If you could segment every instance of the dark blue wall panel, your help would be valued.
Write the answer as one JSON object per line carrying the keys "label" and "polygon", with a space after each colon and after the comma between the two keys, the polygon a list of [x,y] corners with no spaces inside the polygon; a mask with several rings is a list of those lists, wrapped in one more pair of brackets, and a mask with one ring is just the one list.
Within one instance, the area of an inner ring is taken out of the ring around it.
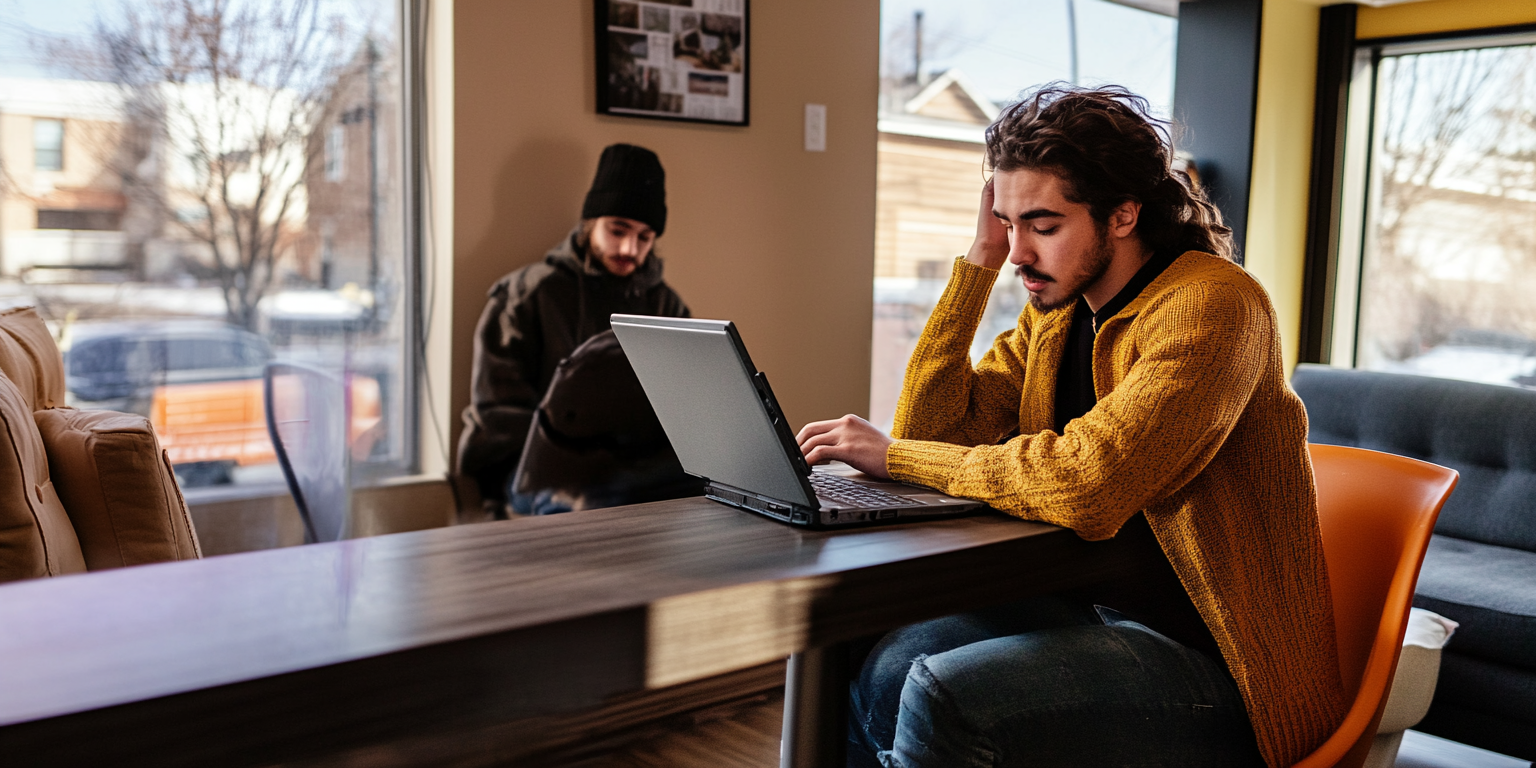
{"label": "dark blue wall panel", "polygon": [[1262,10],[1262,0],[1194,0],[1180,3],[1175,76],[1174,117],[1184,127],[1177,148],[1193,153],[1202,180],[1233,231],[1240,259],[1244,252],[1251,172]]}

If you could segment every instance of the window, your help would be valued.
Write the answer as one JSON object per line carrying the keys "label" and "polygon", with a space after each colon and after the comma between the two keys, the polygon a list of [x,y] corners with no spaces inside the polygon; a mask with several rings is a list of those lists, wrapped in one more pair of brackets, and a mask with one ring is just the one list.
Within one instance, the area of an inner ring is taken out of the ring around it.
{"label": "window", "polygon": [[[321,367],[379,394],[382,419],[352,466],[358,482],[413,470],[416,463],[414,374],[414,256],[409,133],[408,35],[414,2],[397,0],[254,0],[163,3],[100,0],[75,17],[29,2],[0,5],[0,46],[17,54],[0,63],[0,102],[48,110],[33,122],[35,167],[61,169],[65,121],[70,132],[70,184],[0,185],[0,205],[36,212],[7,227],[0,290],[7,302],[38,305],[65,350],[67,399],[73,405],[136,412],[151,418],[191,501],[209,485],[244,486],[253,494],[286,492],[265,428],[261,392],[263,367],[270,361],[293,361]],[[366,160],[345,168],[348,130]],[[343,127],[347,114],[366,119]]]}
{"label": "window", "polygon": [[60,210],[40,208],[37,211],[36,228],[40,230],[49,229],[109,231],[121,229],[121,214],[117,211],[106,210],[66,209]]}
{"label": "window", "polygon": [[325,177],[327,181],[339,181],[343,178],[345,157],[345,128],[341,125],[334,125],[326,135],[325,150]]}
{"label": "window", "polygon": [[35,118],[33,122],[33,165],[36,170],[45,171],[61,171],[63,167],[64,124],[62,120]]}
{"label": "window", "polygon": [[[907,362],[925,323],[948,280],[954,259],[965,254],[974,236],[983,175],[983,133],[1001,107],[1032,86],[1073,78],[1083,85],[1120,84],[1148,98],[1158,113],[1166,116],[1171,108],[1176,21],[1172,18],[1099,0],[1075,0],[1046,4],[1025,4],[1012,0],[965,0],[944,4],[905,0],[883,0],[877,167],[876,259],[871,382],[871,421],[887,430],[891,425]],[[1005,269],[999,276],[970,353],[977,361],[997,335],[1013,327],[1028,297],[1018,279]]]}
{"label": "window", "polygon": [[1536,35],[1370,47],[1361,51],[1350,98],[1356,104],[1348,123],[1346,187],[1342,230],[1357,236],[1340,248],[1340,281],[1335,300],[1332,362],[1361,368],[1536,387],[1536,255],[1536,89]]}

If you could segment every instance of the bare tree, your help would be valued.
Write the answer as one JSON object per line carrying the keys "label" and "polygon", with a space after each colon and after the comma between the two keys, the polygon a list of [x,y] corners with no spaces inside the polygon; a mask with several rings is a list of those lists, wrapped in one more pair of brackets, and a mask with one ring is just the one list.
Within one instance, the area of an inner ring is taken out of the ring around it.
{"label": "bare tree", "polygon": [[319,0],[147,0],[123,4],[117,16],[98,18],[87,46],[77,41],[53,41],[49,56],[87,78],[117,83],[124,89],[129,135],[142,137],[150,146],[118,155],[137,160],[119,170],[137,201],[161,213],[160,220],[201,246],[204,265],[221,290],[229,323],[254,329],[258,303],[272,286],[278,262],[303,228],[308,203],[304,184],[308,167],[322,161],[323,143],[311,141],[310,133],[325,120],[336,71],[360,38]]}
{"label": "bare tree", "polygon": [[1536,73],[1536,47],[1525,46],[1508,51],[1512,60],[1508,87],[1504,88],[1495,111],[1497,131],[1491,143],[1490,181],[1492,194],[1499,199],[1490,234],[1510,260],[1510,277],[1501,287],[1505,294],[1493,303],[1501,310],[1501,325],[1536,340],[1536,307],[1528,298],[1536,293]]}
{"label": "bare tree", "polygon": [[1418,264],[1418,239],[1427,206],[1446,197],[1445,181],[1483,174],[1493,155],[1490,89],[1507,81],[1511,69],[1508,57],[1498,48],[1393,57],[1382,62],[1377,88],[1381,94],[1375,179],[1378,186],[1371,237],[1370,276],[1361,320],[1377,351],[1391,359],[1404,359],[1444,341],[1465,316],[1467,296],[1425,280]]}
{"label": "bare tree", "polygon": [[1382,193],[1378,222],[1379,233],[1387,242],[1395,242],[1397,233],[1409,214],[1427,198],[1459,148],[1465,161],[1469,147],[1464,140],[1485,115],[1486,87],[1503,69],[1504,59],[1497,50],[1481,49],[1434,55],[1408,55],[1384,62],[1383,85],[1392,96],[1385,105],[1380,156]]}

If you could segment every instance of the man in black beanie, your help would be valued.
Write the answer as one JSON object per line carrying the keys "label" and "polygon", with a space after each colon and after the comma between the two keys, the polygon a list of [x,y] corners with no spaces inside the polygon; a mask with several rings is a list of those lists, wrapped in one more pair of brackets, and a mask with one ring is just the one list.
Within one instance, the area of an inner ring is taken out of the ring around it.
{"label": "man in black beanie", "polygon": [[589,338],[610,329],[609,315],[619,313],[688,317],[690,312],[679,296],[662,280],[662,261],[651,252],[666,225],[665,173],[655,153],[642,147],[616,143],[604,149],[577,227],[538,262],[511,272],[494,284],[476,331],[470,404],[463,413],[464,428],[458,451],[458,472],[476,480],[488,511],[498,518],[506,516],[508,478],[516,467],[537,408],[561,360]]}

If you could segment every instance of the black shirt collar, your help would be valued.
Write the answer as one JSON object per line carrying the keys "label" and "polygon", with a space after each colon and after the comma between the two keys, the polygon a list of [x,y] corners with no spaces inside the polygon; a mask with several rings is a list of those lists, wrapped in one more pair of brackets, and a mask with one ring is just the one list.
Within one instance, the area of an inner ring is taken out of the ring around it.
{"label": "black shirt collar", "polygon": [[[1172,264],[1182,254],[1174,249],[1154,253],[1123,288],[1109,301],[1092,314],[1095,332],[1106,321],[1121,311]],[[1085,299],[1083,299],[1084,309],[1087,309]]]}

